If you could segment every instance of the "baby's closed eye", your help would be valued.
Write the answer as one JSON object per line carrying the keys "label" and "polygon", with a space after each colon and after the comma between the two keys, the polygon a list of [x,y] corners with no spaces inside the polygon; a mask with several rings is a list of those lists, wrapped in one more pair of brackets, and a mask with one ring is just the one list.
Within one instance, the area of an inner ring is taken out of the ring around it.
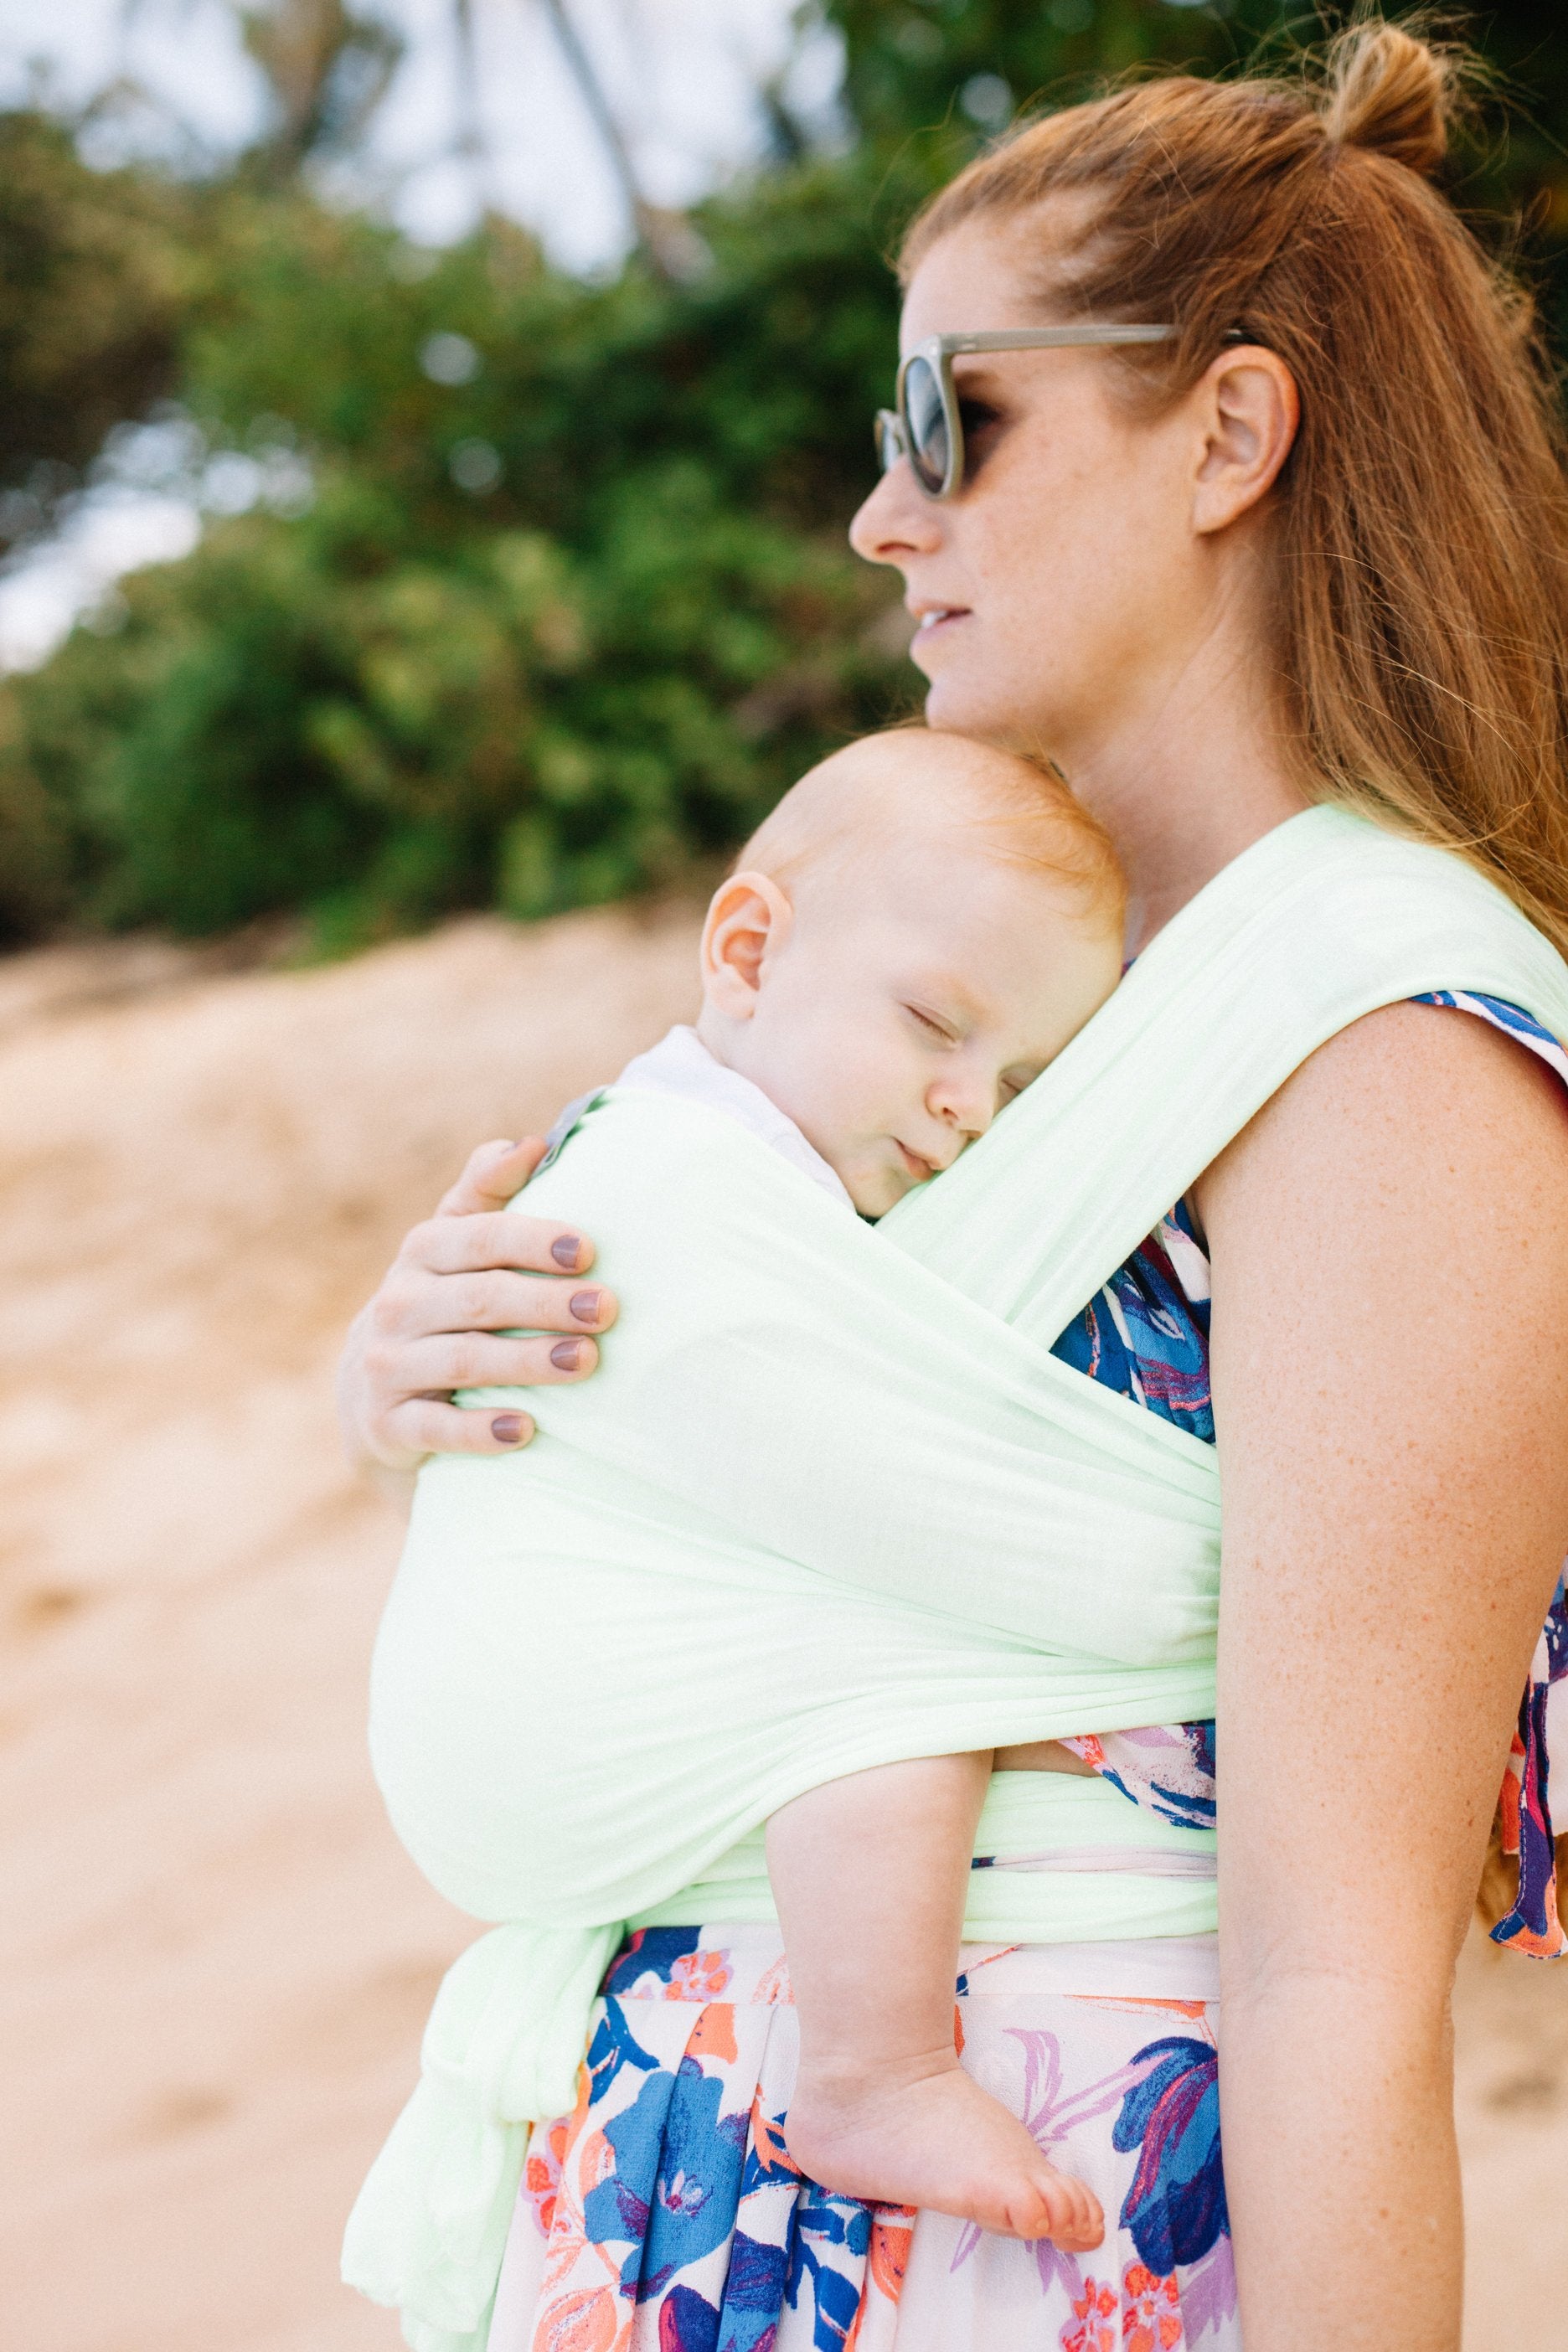
{"label": "baby's closed eye", "polygon": [[904,1010],[921,1028],[942,1042],[950,1045],[957,1042],[957,1032],[953,1025],[936,1013],[915,1003],[905,1003]]}

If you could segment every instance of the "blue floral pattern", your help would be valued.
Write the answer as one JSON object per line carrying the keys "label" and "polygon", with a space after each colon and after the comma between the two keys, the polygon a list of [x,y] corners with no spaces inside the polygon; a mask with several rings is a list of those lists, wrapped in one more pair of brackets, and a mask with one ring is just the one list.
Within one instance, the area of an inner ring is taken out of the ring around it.
{"label": "blue floral pattern", "polygon": [[1145,2266],[1160,2274],[1199,2261],[1230,2228],[1220,2155],[1217,2052],[1212,2042],[1177,2035],[1154,2042],[1138,2053],[1151,2070],[1126,2095],[1112,2131],[1113,2145],[1123,2152],[1137,2150],[1139,2164],[1120,2214]]}
{"label": "blue floral pattern", "polygon": [[[490,2339],[490,2352],[1006,2352],[1080,2338],[1098,2348],[1108,2311],[1121,2327],[1117,2345],[1237,2352],[1235,2288],[1217,2136],[1214,2014],[1205,2000],[1071,1993],[1040,1980],[1041,1955],[1027,1949],[971,1948],[958,1986],[954,2034],[968,2063],[1011,2105],[1052,2158],[1090,2182],[1113,2223],[1103,2247],[1086,2259],[1045,2242],[1025,2246],[941,2215],[872,2207],[830,2193],[799,2174],[784,2143],[796,2042],[787,1969],[776,1929],[718,1927],[636,1934],[610,1969],[575,2113],[535,2130]],[[1015,2311],[1020,2334],[997,2329],[1000,2309]]]}
{"label": "blue floral pattern", "polygon": [[[1053,1350],[1064,1360],[1212,1444],[1214,1430],[1208,1369],[1211,1289],[1208,1264],[1188,1209],[1182,1202],[1062,1335]],[[1492,1931],[1493,1940],[1533,1957],[1568,1956],[1568,1937],[1559,1917],[1553,1824],[1549,1798],[1552,1693],[1568,1681],[1568,1582],[1560,1580],[1531,1667],[1500,1801],[1504,1852],[1518,1859],[1520,1885],[1516,1904]],[[1180,1826],[1212,1827],[1215,1822],[1213,1720],[1065,1741],[1130,1801]],[[1439,991],[1414,1000],[1479,1016],[1531,1051],[1568,1087],[1568,1051],[1521,1009],[1489,995]],[[1568,1741],[1567,1689],[1558,1712]]]}

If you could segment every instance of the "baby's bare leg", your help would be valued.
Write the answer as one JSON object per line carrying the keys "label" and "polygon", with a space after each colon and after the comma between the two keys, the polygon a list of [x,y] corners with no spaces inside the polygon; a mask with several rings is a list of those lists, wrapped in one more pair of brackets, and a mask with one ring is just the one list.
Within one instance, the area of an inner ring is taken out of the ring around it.
{"label": "baby's bare leg", "polygon": [[974,1831],[991,1769],[990,1752],[904,1762],[838,1780],[809,1792],[772,1817],[767,1829],[768,1864],[789,1962],[800,2030],[801,2068],[785,2124],[790,2155],[812,2179],[844,2194],[956,2213],[991,2230],[1084,2249],[1101,2242],[1104,2217],[1092,2193],[1052,2167],[1025,2126],[962,2070],[954,2044],[954,1981]]}

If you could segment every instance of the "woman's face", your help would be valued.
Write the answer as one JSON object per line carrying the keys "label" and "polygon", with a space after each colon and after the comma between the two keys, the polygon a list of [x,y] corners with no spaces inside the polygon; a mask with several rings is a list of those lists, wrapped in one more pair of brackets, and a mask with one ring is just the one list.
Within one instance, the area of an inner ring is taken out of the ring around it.
{"label": "woman's face", "polygon": [[[1118,361],[1107,351],[1051,350],[959,357],[952,364],[964,422],[965,473],[959,496],[942,503],[923,497],[907,462],[889,471],[856,516],[849,537],[858,554],[900,569],[918,626],[911,656],[929,679],[928,721],[1054,757],[1070,777],[1110,736],[1158,724],[1161,710],[1214,625],[1228,576],[1211,539],[1194,525],[1194,490],[1205,463],[1198,404],[1184,400],[1150,417],[1129,401]],[[1029,289],[1029,262],[1038,270],[1043,215],[1021,228],[970,220],[942,237],[921,260],[908,289],[900,340],[906,352],[934,332],[1038,326],[1045,314]]]}

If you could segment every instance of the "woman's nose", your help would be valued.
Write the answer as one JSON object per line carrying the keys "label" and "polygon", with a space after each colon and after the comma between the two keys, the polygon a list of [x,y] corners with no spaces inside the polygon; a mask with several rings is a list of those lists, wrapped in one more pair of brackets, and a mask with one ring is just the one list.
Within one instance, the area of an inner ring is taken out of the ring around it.
{"label": "woman's nose", "polygon": [[941,519],[937,506],[920,490],[908,458],[901,458],[883,475],[853,518],[848,538],[853,551],[868,562],[900,566],[911,556],[933,552],[941,540]]}

